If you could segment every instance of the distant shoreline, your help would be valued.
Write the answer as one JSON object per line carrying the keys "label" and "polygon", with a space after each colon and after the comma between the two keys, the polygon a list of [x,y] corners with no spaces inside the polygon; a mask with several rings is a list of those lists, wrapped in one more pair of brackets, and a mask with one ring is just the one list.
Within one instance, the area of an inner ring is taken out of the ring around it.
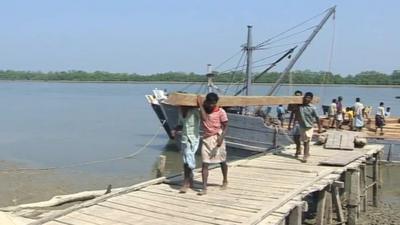
{"label": "distant shoreline", "polygon": [[[99,83],[122,84],[192,84],[190,83],[197,84],[201,84],[206,82],[195,82],[173,81],[84,81],[62,80],[8,80],[0,80],[0,82],[4,82],[38,83]],[[290,85],[285,83],[280,86],[316,86],[337,87],[344,86],[365,87],[388,88],[400,88],[400,85],[381,85],[373,84],[369,85],[363,84],[305,84],[292,84]],[[267,85],[273,85],[273,83],[253,83],[253,85],[260,86]],[[215,84],[219,84],[221,85],[228,84],[230,83],[219,82],[215,82]]]}

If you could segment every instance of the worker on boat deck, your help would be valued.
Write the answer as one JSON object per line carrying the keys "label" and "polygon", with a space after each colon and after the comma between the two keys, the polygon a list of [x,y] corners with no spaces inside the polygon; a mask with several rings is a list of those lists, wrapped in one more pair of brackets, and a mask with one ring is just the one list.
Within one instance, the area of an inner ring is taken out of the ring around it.
{"label": "worker on boat deck", "polygon": [[376,111],[375,120],[375,127],[376,125],[375,133],[379,132],[378,131],[379,128],[380,130],[380,135],[383,135],[383,128],[385,121],[384,122],[385,117],[385,113],[384,102],[380,102],[380,104]]}
{"label": "worker on boat deck", "polygon": [[354,105],[354,126],[356,130],[357,131],[361,131],[364,126],[364,115],[366,114],[364,105],[361,102],[359,97],[356,98],[356,102]]}
{"label": "worker on boat deck", "polygon": [[350,107],[346,107],[345,120],[346,120],[349,127],[349,130],[352,131],[353,129],[353,123],[354,113],[352,108]]}
{"label": "worker on boat deck", "polygon": [[179,112],[178,125],[173,131],[173,137],[176,137],[176,132],[181,131],[180,145],[180,149],[182,154],[183,160],[184,177],[184,181],[181,190],[180,188],[180,193],[186,193],[188,188],[193,186],[193,170],[196,166],[195,154],[199,147],[200,135],[199,136],[200,118],[200,110],[196,107],[181,106]]}
{"label": "worker on boat deck", "polygon": [[283,105],[279,105],[276,110],[277,112],[277,117],[280,122],[280,126],[283,127],[284,120],[284,116],[286,112],[285,107],[284,109]]}
{"label": "worker on boat deck", "polygon": [[389,111],[391,111],[391,107],[387,107],[385,113],[385,118],[391,117],[390,116],[391,112]]}
{"label": "worker on boat deck", "polygon": [[303,162],[307,162],[307,160],[310,155],[309,145],[312,138],[313,132],[313,126],[314,122],[317,122],[318,126],[318,132],[321,133],[322,131],[321,127],[321,123],[315,107],[311,104],[311,102],[313,98],[313,93],[309,92],[306,92],[303,98],[303,104],[299,106],[299,108],[297,112],[298,113],[300,132],[300,137],[304,144],[304,151]]}
{"label": "worker on boat deck", "polygon": [[335,123],[337,114],[337,101],[336,99],[332,99],[332,102],[329,108],[328,115],[329,120],[330,128],[334,128],[335,127]]}
{"label": "worker on boat deck", "polygon": [[201,96],[197,96],[197,102],[200,109],[201,116],[203,128],[203,136],[201,152],[202,158],[202,170],[203,190],[197,194],[201,195],[205,195],[207,192],[208,168],[210,163],[219,163],[221,167],[223,178],[221,189],[226,189],[228,182],[227,177],[228,169],[226,161],[226,156],[227,156],[225,143],[224,138],[227,128],[228,122],[228,118],[226,113],[223,109],[218,107],[217,103],[219,99],[218,95],[214,93],[208,93],[204,101]]}
{"label": "worker on boat deck", "polygon": [[[291,129],[291,134],[293,137],[294,141],[296,145],[296,150],[295,157],[297,158],[301,153],[300,131],[298,120],[298,111],[299,105],[297,104],[289,104],[288,107],[288,111],[290,112],[290,116],[288,126],[288,130],[290,131]],[[303,94],[300,90],[296,90],[294,94],[296,96],[302,96]]]}
{"label": "worker on boat deck", "polygon": [[343,118],[343,107],[342,103],[343,97],[341,96],[339,96],[336,103],[336,127],[337,129],[341,129],[342,128]]}

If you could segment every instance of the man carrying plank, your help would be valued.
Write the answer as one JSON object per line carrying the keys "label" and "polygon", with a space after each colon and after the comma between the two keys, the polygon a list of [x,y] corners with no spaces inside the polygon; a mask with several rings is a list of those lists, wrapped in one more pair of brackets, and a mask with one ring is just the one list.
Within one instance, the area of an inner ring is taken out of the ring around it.
{"label": "man carrying plank", "polygon": [[193,170],[196,166],[195,154],[199,146],[200,134],[199,136],[200,116],[199,109],[196,107],[185,106],[181,106],[179,113],[178,126],[172,131],[174,139],[177,132],[181,131],[180,147],[182,154],[183,159],[184,177],[184,181],[179,193],[186,193],[188,188],[193,186]]}
{"label": "man carrying plank", "polygon": [[203,129],[203,141],[201,150],[202,160],[202,170],[203,190],[198,195],[203,195],[207,194],[208,167],[210,163],[219,163],[221,167],[223,178],[221,189],[226,189],[228,184],[227,177],[228,169],[226,161],[226,147],[224,139],[225,134],[227,129],[228,121],[227,115],[224,109],[218,107],[217,103],[219,99],[218,95],[214,93],[208,93],[204,101],[201,96],[197,96],[197,103],[200,108],[200,113],[202,121]]}
{"label": "man carrying plank", "polygon": [[[300,138],[302,142],[303,140],[304,146],[304,151],[303,162],[307,162],[307,160],[310,155],[309,148],[310,142],[312,138],[313,132],[313,126],[314,122],[317,122],[318,126],[318,133],[322,133],[321,124],[319,118],[319,117],[315,108],[311,103],[313,98],[313,93],[309,92],[306,92],[303,98],[303,104],[299,106],[298,111],[297,109],[298,116],[297,116],[299,124]],[[296,150],[296,154],[298,153]]]}

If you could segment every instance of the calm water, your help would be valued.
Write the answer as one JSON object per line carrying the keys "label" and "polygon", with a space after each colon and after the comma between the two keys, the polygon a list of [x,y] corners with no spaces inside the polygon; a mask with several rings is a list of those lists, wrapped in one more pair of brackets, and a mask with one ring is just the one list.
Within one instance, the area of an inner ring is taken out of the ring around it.
{"label": "calm water", "polygon": [[[143,96],[155,88],[171,90],[182,90],[187,84],[120,84],[98,83],[57,83],[35,82],[0,82],[0,103],[2,111],[0,119],[0,169],[22,167],[40,168],[44,167],[63,166],[87,161],[108,159],[131,154],[144,145],[155,133],[159,127],[159,122]],[[10,198],[2,197],[3,204],[12,202],[17,203],[44,199],[55,194],[66,193],[88,189],[103,189],[110,183],[115,187],[129,185],[155,176],[154,169],[160,154],[167,155],[167,167],[168,173],[180,172],[181,160],[173,144],[168,142],[167,137],[162,131],[144,152],[129,160],[122,160],[74,168],[43,172],[29,171],[14,174],[0,170],[0,176],[4,182],[0,184],[1,197],[10,191]],[[392,108],[392,115],[400,115],[399,100],[393,97],[399,94],[399,88],[376,88],[345,86],[335,87],[299,86],[291,88],[282,86],[277,95],[287,95],[298,89],[305,91],[311,91],[323,98],[322,102],[326,104],[339,95],[344,96],[344,105],[352,105],[355,97],[360,97],[365,104],[375,106],[381,101]],[[267,86],[255,85],[252,92],[260,95],[269,90]],[[50,187],[44,195],[41,186],[45,184],[52,184],[54,188]],[[202,88],[198,85],[192,85],[185,91],[196,91]],[[231,154],[233,158],[241,155],[241,153]],[[25,186],[29,186],[30,192],[26,193]],[[21,198],[21,193],[28,195]]]}

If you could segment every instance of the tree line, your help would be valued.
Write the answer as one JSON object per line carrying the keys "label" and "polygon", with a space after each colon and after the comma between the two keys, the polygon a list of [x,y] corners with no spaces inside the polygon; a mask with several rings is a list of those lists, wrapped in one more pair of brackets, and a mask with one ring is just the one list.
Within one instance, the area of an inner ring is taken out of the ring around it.
{"label": "tree line", "polygon": [[[69,71],[53,72],[17,71],[9,70],[0,70],[0,80],[21,80],[44,81],[90,81],[113,82],[125,82],[129,81],[136,82],[151,82],[155,81],[168,82],[204,82],[208,79],[204,74],[200,74],[179,72],[169,72],[150,75],[145,75],[122,73],[114,73],[99,71],[93,72],[77,71],[73,70]],[[395,70],[390,74],[381,73],[376,71],[366,71],[353,75],[348,75],[344,76],[322,71],[317,72],[308,70],[303,70],[299,71],[294,71],[290,73],[291,79],[293,84],[345,84],[368,85],[400,85],[400,70]],[[241,72],[233,72],[229,73],[216,74],[214,82],[236,83],[244,81],[246,75]],[[274,83],[281,74],[277,72],[271,72],[265,74],[253,82],[257,83]],[[283,79],[283,83],[289,83],[290,78],[287,76]]]}

